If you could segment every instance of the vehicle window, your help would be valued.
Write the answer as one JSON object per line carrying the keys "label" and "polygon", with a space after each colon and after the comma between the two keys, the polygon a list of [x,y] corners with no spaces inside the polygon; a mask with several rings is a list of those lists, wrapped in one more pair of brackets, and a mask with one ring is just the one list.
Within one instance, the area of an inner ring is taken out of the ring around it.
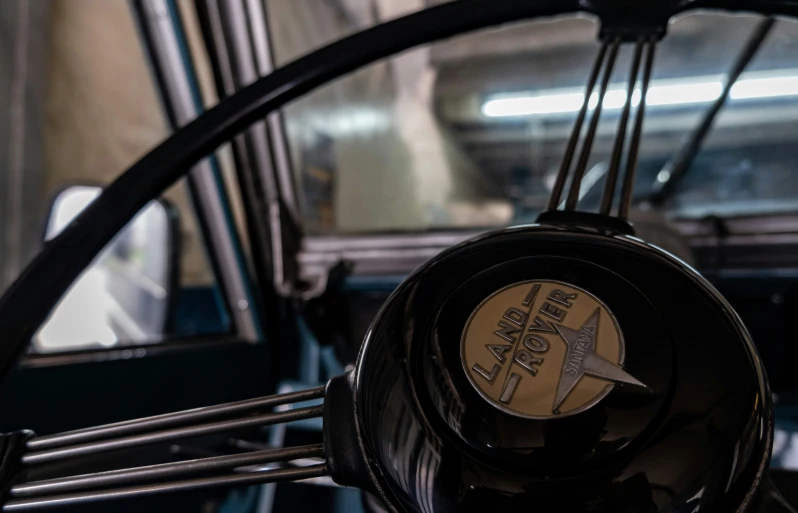
{"label": "vehicle window", "polygon": [[[20,205],[15,217],[0,210],[3,226],[17,226],[17,241],[6,238],[0,254],[7,255],[11,242],[25,249],[15,261],[3,260],[4,287],[48,237],[53,236],[95,197],[103,184],[108,183],[170,133],[129,4],[122,2],[86,2],[64,0],[47,3],[16,2],[14,6],[38,5],[24,16],[38,29],[20,33],[0,45],[0,51],[19,49],[20,37],[28,37],[26,61],[38,75],[27,78],[31,84],[39,84],[24,101],[26,119],[34,120],[37,138],[26,141],[23,168],[31,171],[5,183],[9,195],[20,194],[26,201]],[[103,253],[69,292],[33,341],[33,351],[44,352],[149,344],[173,338],[228,332],[230,325],[185,180],[168,191],[162,201],[151,203]],[[7,62],[0,59],[0,81],[26,79],[2,71]],[[20,119],[9,120],[12,132],[19,127]],[[11,59],[8,70],[19,71]],[[0,86],[0,97],[7,90]]]}
{"label": "vehicle window", "polygon": [[[711,133],[688,173],[664,206],[675,215],[682,217],[721,216],[789,211],[798,210],[798,168],[794,165],[796,129],[798,122],[798,24],[790,20],[779,20],[766,41],[736,85],[731,89],[731,100],[718,117]],[[753,19],[733,20],[740,28],[735,43],[739,46],[743,37],[753,29]],[[663,177],[653,176],[654,181]]]}
{"label": "vehicle window", "polygon": [[[468,227],[478,228],[533,221],[546,203],[576,113],[583,101],[584,85],[597,49],[595,21],[585,17],[525,23],[463,36],[413,50],[354,73],[295,102],[285,112],[296,176],[304,198],[303,212],[310,234],[426,230]],[[797,181],[791,159],[798,109],[798,23],[781,19],[731,94],[731,98],[686,177],[658,209],[672,216],[718,215],[795,208]],[[677,18],[657,50],[634,202],[642,207],[663,176],[660,171],[720,92],[725,75],[760,18],[714,14],[696,14]],[[356,23],[352,17],[334,15],[333,2],[318,2],[290,15],[276,8],[271,20],[276,53],[283,63],[350,31]],[[583,209],[597,208],[625,89],[632,48],[627,46],[620,50],[581,195]],[[389,16],[375,1],[374,16]],[[314,31],[294,30],[313,22]]]}

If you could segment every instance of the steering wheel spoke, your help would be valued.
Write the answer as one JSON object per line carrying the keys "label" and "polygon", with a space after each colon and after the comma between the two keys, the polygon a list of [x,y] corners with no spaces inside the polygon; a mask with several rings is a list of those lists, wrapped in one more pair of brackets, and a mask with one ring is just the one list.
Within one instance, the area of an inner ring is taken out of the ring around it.
{"label": "steering wheel spoke", "polygon": [[286,468],[244,473],[236,475],[222,475],[205,478],[182,480],[128,487],[114,488],[57,495],[46,495],[39,498],[12,500],[5,504],[2,511],[26,511],[36,509],[86,503],[114,499],[125,499],[147,495],[223,487],[254,485],[283,481],[294,481],[324,476],[328,474],[325,463],[301,467]]}
{"label": "steering wheel spoke", "polygon": [[3,507],[3,511],[25,511],[33,509],[172,492],[307,479],[329,475],[323,443],[293,447],[263,448],[255,451],[73,475],[29,481],[25,480],[25,470],[38,469],[52,463],[69,463],[87,455],[114,450],[135,448],[151,444],[177,441],[204,435],[231,433],[242,428],[262,427],[294,421],[322,417],[324,404],[305,405],[309,401],[317,402],[325,397],[325,386],[311,389],[275,395],[133,420],[29,439],[20,460],[23,477],[8,492],[9,500]]}

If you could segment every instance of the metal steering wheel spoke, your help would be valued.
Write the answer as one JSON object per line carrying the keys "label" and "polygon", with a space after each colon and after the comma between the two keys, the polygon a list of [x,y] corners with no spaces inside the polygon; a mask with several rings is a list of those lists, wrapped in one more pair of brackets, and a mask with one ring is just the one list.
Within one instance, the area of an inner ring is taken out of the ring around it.
{"label": "metal steering wheel spoke", "polygon": [[43,508],[180,491],[300,480],[330,475],[323,444],[270,448],[248,452],[82,474],[30,481],[25,480],[25,470],[53,463],[68,463],[81,457],[101,452],[138,447],[161,442],[169,442],[210,434],[222,434],[246,427],[262,427],[299,420],[322,417],[324,404],[306,406],[296,404],[325,398],[325,386],[311,389],[195,409],[29,439],[20,460],[23,476],[8,492],[9,501],[3,506],[3,511],[24,511]]}
{"label": "metal steering wheel spoke", "polygon": [[[656,45],[672,15],[702,7],[798,16],[798,0],[689,0],[657,3],[586,0],[475,0],[445,3],[362,31],[290,63],[229,97],[182,128],[110,184],[98,198],[42,250],[0,298],[0,379],[7,376],[62,295],[132,217],[204,157],[251,125],[304,94],[371,63],[421,44],[508,22],[582,12],[597,15],[603,24],[600,49],[553,190],[546,215],[557,227],[536,225],[493,232],[443,252],[408,277],[391,295],[372,324],[353,371],[317,388],[34,438],[29,431],[0,435],[0,500],[3,511],[19,511],[165,493],[330,476],[338,484],[356,487],[383,498],[390,509],[434,510],[437,504],[451,504],[453,512],[488,506],[501,510],[582,511],[606,505],[608,511],[631,510],[632,499],[651,511],[650,498],[667,487],[659,480],[674,479],[665,508],[693,507],[695,489],[702,489],[700,508],[740,504],[739,512],[763,489],[773,436],[771,396],[762,364],[750,336],[731,306],[692,269],[663,251],[628,236],[632,226],[625,222],[630,206]],[[537,364],[554,365],[550,376],[570,375],[613,380],[619,384],[587,391],[583,404],[566,404],[575,385],[547,384],[558,409],[533,410],[535,400],[506,411],[514,397],[502,392],[493,408],[468,381],[462,334],[451,328],[463,321],[463,305],[479,305],[517,286],[486,296],[500,282],[530,285],[530,270],[545,269],[545,293],[524,296],[503,296],[495,311],[474,345],[495,369],[506,362],[535,377]],[[215,434],[237,436],[237,430],[323,417],[323,444],[255,449],[248,452],[78,474],[64,470],[86,462],[86,456]],[[584,178],[620,44],[636,44],[599,213],[577,212]],[[616,314],[614,351],[597,355],[597,339]],[[731,75],[735,79],[773,24],[764,23]],[[641,89],[628,149],[626,142],[636,82],[642,67]],[[517,345],[513,359],[505,359],[506,343],[491,351],[484,341],[496,336]],[[714,430],[692,430],[685,446],[682,420],[712,424]],[[593,409],[590,422],[563,422],[559,416]],[[545,337],[554,333],[569,346],[557,357]],[[617,180],[622,180],[618,217],[611,217]],[[573,228],[592,223],[611,236],[600,236]],[[583,138],[581,133],[597,85],[597,102]],[[566,200],[561,200],[577,150],[579,154]],[[659,429],[658,441],[650,437],[656,422],[674,429]],[[717,422],[717,404],[724,404],[725,423]],[[702,380],[717,385],[695,393]],[[714,352],[724,355],[723,365],[715,365]],[[323,398],[323,405],[296,404]],[[676,168],[685,170],[693,151]],[[657,469],[655,459],[669,460]]]}
{"label": "metal steering wheel spoke", "polygon": [[[324,386],[311,389],[269,396],[138,419],[34,438],[28,441],[26,445],[30,452],[22,459],[25,464],[36,464],[59,459],[62,455],[71,456],[78,452],[82,454],[104,450],[105,444],[118,444],[120,440],[125,440],[134,436],[142,436],[146,433],[159,433],[162,438],[166,428],[179,428],[193,432],[203,429],[215,433],[214,428],[209,428],[210,424],[200,424],[204,422],[262,411],[267,408],[316,399],[324,398]],[[321,415],[314,410],[308,418]],[[77,447],[85,448],[76,452]],[[271,417],[267,417],[264,421],[268,422]],[[284,422],[287,420],[278,420],[275,422]],[[241,422],[248,417],[242,417]]]}
{"label": "metal steering wheel spoke", "polygon": [[[628,121],[633,101],[634,92],[642,54],[645,41],[644,37],[639,37],[636,43],[627,85],[627,92],[619,124],[607,175],[600,210],[600,214],[609,215],[612,207],[613,199],[625,141]],[[639,108],[643,108],[642,100]]]}
{"label": "metal steering wheel spoke", "polygon": [[[619,49],[624,40],[622,36],[610,34],[603,40],[588,80],[584,100],[571,132],[548,205],[549,213],[562,207],[564,211],[577,211],[583,180],[601,117],[602,109]],[[601,200],[599,213],[610,217],[621,166],[624,160],[626,164],[618,215],[619,219],[626,219],[630,205],[645,112],[645,98],[649,88],[658,34],[641,34],[636,39],[626,87],[626,96],[618,124],[612,153]],[[624,152],[629,120],[636,95],[635,87],[642,61],[644,61],[642,81],[633,131],[625,159]],[[582,138],[582,128],[600,75],[601,81],[587,131]],[[562,203],[561,198],[571,170],[571,165],[581,137],[579,158],[572,174],[567,199]]]}
{"label": "metal steering wheel spoke", "polygon": [[548,206],[548,210],[552,211],[557,210],[579,139],[581,133],[581,129],[589,107],[589,100],[592,95],[600,72],[602,68],[608,45],[606,42],[603,42],[593,65],[588,82],[585,94],[585,98],[577,116],[575,123],[568,141],[561,165],[551,194]]}
{"label": "metal steering wheel spoke", "polygon": [[[645,116],[646,95],[649,90],[657,42],[656,36],[650,36],[647,42],[646,56],[642,80],[640,100],[637,112],[629,150],[627,157],[625,174],[622,187],[620,203],[618,209],[618,217],[623,220],[627,220],[632,199],[634,179],[637,168],[640,143],[642,138],[643,124]],[[605,194],[612,198],[614,194],[614,186],[612,190],[605,190]],[[627,95],[627,102],[631,100],[631,95]]]}
{"label": "metal steering wheel spoke", "polygon": [[[609,57],[605,66],[597,99],[597,103],[593,111],[588,129],[584,138],[578,161],[572,177],[570,188],[565,207],[566,210],[575,210],[579,199],[579,195],[581,184],[591,152],[593,143],[600,119],[604,101],[621,42],[621,38],[617,37],[612,40]],[[589,106],[592,94],[587,92],[584,99],[583,109],[585,105]]]}

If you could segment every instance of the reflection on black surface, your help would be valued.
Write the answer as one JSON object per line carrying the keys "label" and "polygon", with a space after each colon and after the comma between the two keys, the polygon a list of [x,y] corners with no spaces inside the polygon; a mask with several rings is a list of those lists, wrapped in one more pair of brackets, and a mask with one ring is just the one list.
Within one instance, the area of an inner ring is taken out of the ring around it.
{"label": "reflection on black surface", "polygon": [[[574,234],[551,228],[534,227],[497,233],[450,251],[418,272],[400,288],[372,326],[359,362],[356,381],[357,409],[366,451],[379,486],[395,504],[409,511],[539,511],[648,512],[736,510],[758,481],[769,447],[769,398],[760,363],[742,326],[699,280],[676,265],[633,242],[590,233]],[[479,301],[505,284],[532,278],[562,280],[585,288],[600,297],[616,315],[626,340],[626,368],[653,389],[648,393],[620,385],[594,407],[570,418],[532,421],[508,415],[485,402],[467,383],[459,361],[459,337],[466,319]]]}

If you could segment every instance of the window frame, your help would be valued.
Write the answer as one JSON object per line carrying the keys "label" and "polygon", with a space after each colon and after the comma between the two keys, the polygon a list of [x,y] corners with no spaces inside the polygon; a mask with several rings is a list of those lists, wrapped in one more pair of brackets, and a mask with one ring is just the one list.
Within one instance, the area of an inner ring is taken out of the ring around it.
{"label": "window frame", "polygon": [[[226,332],[198,335],[164,334],[163,338],[150,344],[123,345],[106,348],[89,348],[26,354],[20,361],[20,368],[43,367],[145,357],[195,348],[215,346],[221,344],[247,344],[260,343],[265,340],[261,320],[265,315],[253,292],[255,285],[247,265],[245,252],[231,212],[231,200],[222,180],[216,155],[210,155],[193,169],[186,177],[191,204],[200,229],[203,249],[211,265],[212,274],[224,302],[223,317],[229,318],[229,328]],[[170,125],[174,131],[202,113],[202,109],[194,64],[188,56],[187,44],[180,17],[175,4],[167,0],[136,0],[131,3],[131,13],[139,31],[142,47],[149,65],[159,98]]]}

